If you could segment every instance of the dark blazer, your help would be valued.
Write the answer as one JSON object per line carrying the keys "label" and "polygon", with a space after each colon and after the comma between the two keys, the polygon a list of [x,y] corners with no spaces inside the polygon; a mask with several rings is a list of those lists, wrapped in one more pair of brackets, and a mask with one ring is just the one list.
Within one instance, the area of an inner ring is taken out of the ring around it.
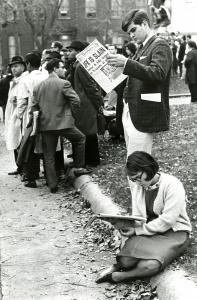
{"label": "dark blazer", "polygon": [[196,84],[197,86],[197,49],[191,49],[187,54],[185,62],[186,71],[186,75],[185,77],[186,83],[190,84]]}
{"label": "dark blazer", "polygon": [[[123,73],[129,76],[126,88],[124,94],[125,101],[128,102],[131,119],[136,129],[142,132],[155,132],[164,131],[169,129],[169,89],[170,77],[172,62],[172,52],[166,40],[153,35],[147,42],[140,52],[137,52],[133,60],[129,59],[126,64]],[[149,94],[149,98],[156,96],[151,94],[157,93],[161,99],[161,102],[150,101],[146,101],[144,94]]]}
{"label": "dark blazer", "polygon": [[78,96],[71,86],[70,82],[60,79],[53,71],[46,80],[42,81],[35,89],[32,104],[31,112],[38,110],[40,111],[39,120],[39,131],[58,130],[75,127],[74,120],[72,113],[71,108],[79,107],[80,101]]}

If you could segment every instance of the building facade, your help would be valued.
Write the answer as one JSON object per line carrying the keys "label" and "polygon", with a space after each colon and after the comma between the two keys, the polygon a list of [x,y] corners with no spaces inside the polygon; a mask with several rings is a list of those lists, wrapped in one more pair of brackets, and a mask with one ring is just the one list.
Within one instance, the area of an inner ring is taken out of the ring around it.
{"label": "building facade", "polygon": [[[74,39],[91,42],[95,38],[99,39],[102,43],[113,43],[120,47],[128,37],[121,29],[121,24],[122,16],[132,8],[142,8],[147,10],[148,4],[147,0],[78,0],[63,0],[57,16],[52,27],[48,29],[50,33],[49,37],[45,40],[44,46],[38,50],[49,47],[52,40],[61,40],[65,46],[68,46]],[[0,63],[4,68],[9,62],[11,57],[18,54],[23,55],[38,47],[36,46],[32,32],[31,26],[27,23],[23,14],[19,13],[17,19],[7,24],[3,24],[0,30]]]}

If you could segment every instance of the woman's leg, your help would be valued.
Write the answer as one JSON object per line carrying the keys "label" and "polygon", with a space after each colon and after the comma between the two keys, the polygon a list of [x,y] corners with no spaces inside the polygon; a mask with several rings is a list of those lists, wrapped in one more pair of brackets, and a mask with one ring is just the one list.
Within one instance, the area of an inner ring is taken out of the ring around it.
{"label": "woman's leg", "polygon": [[[116,271],[112,273],[112,280],[115,282],[119,282],[130,279],[143,277],[147,277],[152,276],[156,274],[160,271],[161,267],[161,265],[159,261],[155,260],[145,260],[141,259],[143,260],[139,260],[135,267],[130,270],[127,271],[117,272]],[[120,264],[122,264],[122,268],[127,268],[128,270],[129,266],[126,263],[128,262],[128,264],[129,264],[129,257],[127,262],[126,260],[124,260],[120,259]]]}
{"label": "woman's leg", "polygon": [[135,266],[136,266],[139,260],[139,259],[127,257],[118,257],[117,260],[117,264],[115,264],[106,269],[100,273],[99,272],[98,276],[96,280],[96,283],[100,283],[106,281],[108,281],[108,275],[113,274],[115,273],[113,272],[120,273],[121,273],[120,270],[125,269],[130,269]]}

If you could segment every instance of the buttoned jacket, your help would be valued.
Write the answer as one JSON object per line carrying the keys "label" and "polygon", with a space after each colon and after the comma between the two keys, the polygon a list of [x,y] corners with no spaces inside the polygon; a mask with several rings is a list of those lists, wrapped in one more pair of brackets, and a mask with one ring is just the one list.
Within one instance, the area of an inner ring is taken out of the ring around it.
{"label": "buttoned jacket", "polygon": [[136,129],[142,132],[155,132],[164,131],[169,129],[169,117],[170,113],[169,108],[169,91],[170,77],[172,62],[172,53],[167,41],[154,35],[147,42],[140,52],[136,54],[133,60],[129,59],[127,61],[123,73],[129,76],[126,88],[124,94],[125,101],[128,102],[131,119]]}

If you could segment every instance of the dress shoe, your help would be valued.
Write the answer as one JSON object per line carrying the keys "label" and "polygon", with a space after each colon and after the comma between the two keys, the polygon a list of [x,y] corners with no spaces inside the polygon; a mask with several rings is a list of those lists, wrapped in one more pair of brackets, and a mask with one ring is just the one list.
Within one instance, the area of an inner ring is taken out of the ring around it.
{"label": "dress shoe", "polygon": [[8,175],[18,175],[19,174],[18,170],[14,170],[16,171],[9,172]]}
{"label": "dress shoe", "polygon": [[52,193],[56,193],[58,191],[58,187],[57,186],[53,188],[50,188],[50,192]]}
{"label": "dress shoe", "polygon": [[35,181],[28,181],[28,182],[24,184],[25,187],[36,188],[37,188],[37,185]]}

